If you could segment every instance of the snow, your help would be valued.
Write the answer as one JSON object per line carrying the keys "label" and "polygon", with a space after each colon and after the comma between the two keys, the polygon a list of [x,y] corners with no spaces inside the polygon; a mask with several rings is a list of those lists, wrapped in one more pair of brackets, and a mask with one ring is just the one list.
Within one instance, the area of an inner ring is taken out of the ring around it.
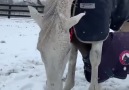
{"label": "snow", "polygon": [[[36,0],[13,0],[13,3],[17,3],[24,2],[29,2],[37,4],[38,1]],[[47,1],[45,0],[39,0],[42,2]]]}
{"label": "snow", "polygon": [[[40,29],[35,22],[31,19],[24,18],[20,19],[12,19],[0,18],[0,90],[44,90],[45,83],[46,79],[45,71],[43,62],[42,61],[39,53],[36,47],[37,42],[38,38],[38,34],[40,30]],[[75,87],[74,86],[73,90],[88,90],[89,84],[85,79],[83,72],[83,66],[82,59],[80,54],[79,52],[77,66],[76,70]],[[129,82],[129,77],[128,75],[127,79],[123,80],[112,78],[102,83],[102,90],[129,90],[129,85],[128,80]],[[66,75],[66,71],[64,77],[64,79]]]}

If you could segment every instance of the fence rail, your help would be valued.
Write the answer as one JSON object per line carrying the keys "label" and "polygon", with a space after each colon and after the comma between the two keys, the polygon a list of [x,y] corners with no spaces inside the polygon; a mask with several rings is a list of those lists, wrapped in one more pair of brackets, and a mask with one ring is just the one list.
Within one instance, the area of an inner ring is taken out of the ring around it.
{"label": "fence rail", "polygon": [[[29,12],[27,5],[14,5],[4,4],[0,4],[0,16],[7,16],[8,18],[15,17],[30,17]],[[40,13],[44,12],[43,11],[44,6],[32,6],[35,7],[39,12]],[[23,15],[23,13],[24,13],[24,14]],[[26,14],[28,15],[25,15]]]}

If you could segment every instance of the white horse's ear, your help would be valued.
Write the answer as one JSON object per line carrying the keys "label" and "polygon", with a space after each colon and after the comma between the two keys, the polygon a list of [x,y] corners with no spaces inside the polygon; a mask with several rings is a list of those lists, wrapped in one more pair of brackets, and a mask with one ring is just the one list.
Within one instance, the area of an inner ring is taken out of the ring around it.
{"label": "white horse's ear", "polygon": [[68,30],[79,22],[79,20],[87,13],[83,12],[85,13],[81,13],[77,15],[70,18],[65,17],[63,14],[60,14],[61,19],[64,21],[64,27],[67,31]]}
{"label": "white horse's ear", "polygon": [[30,10],[30,14],[32,18],[33,19],[34,19],[39,26],[41,29],[42,27],[43,23],[42,25],[43,19],[43,15],[38,12],[34,7],[30,6],[28,6],[29,12]]}

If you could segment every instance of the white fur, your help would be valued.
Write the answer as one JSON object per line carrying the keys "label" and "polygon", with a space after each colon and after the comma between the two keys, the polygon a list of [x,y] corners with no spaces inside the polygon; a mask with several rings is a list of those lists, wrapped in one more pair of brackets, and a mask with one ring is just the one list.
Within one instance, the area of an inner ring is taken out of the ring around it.
{"label": "white fur", "polygon": [[98,41],[100,42],[96,42],[92,43],[92,47],[90,53],[90,60],[92,69],[91,74],[92,72],[91,77],[91,83],[89,89],[90,90],[100,90],[100,88],[98,82],[98,68],[101,61],[101,57],[102,49],[103,41]]}
{"label": "white fur", "polygon": [[43,15],[39,13],[38,12],[34,7],[28,6],[28,9],[29,7],[31,17],[37,22],[35,23],[39,23],[38,24],[42,29],[42,25],[43,21],[42,23],[43,19]]}
{"label": "white fur", "polygon": [[75,83],[74,79],[75,77],[75,70],[76,66],[77,54],[77,49],[73,44],[71,47],[70,56],[68,68],[68,72],[66,82],[64,89],[65,90],[71,90],[73,87]]}
{"label": "white fur", "polygon": [[[32,17],[37,23],[40,26],[41,30],[39,34],[39,38],[38,42],[37,47],[41,54],[41,56],[45,66],[47,79],[46,90],[63,90],[62,76],[64,72],[67,61],[66,57],[70,50],[70,58],[69,62],[68,75],[64,89],[65,90],[71,90],[71,89],[74,85],[74,80],[76,63],[77,53],[77,49],[72,44],[71,46],[69,35],[69,29],[74,25],[78,23],[81,18],[86,14],[84,13],[82,13],[76,16],[72,17],[70,17],[71,9],[71,7],[73,0],[48,0],[45,2],[44,15],[39,14],[36,10],[30,6],[29,7],[30,13]],[[101,51],[103,41],[99,41],[101,42],[87,42],[92,44],[92,48],[90,54],[90,58],[92,67],[92,71],[91,84],[89,88],[89,90],[99,90],[98,83],[98,67],[100,63],[101,59]]]}
{"label": "white fur", "polygon": [[69,35],[69,28],[78,23],[78,22],[85,14],[83,13],[78,15],[74,17],[70,17],[70,7],[72,3],[72,0],[71,1],[69,0],[47,0],[46,3],[44,10],[44,15],[39,14],[36,10],[30,6],[28,7],[30,11],[30,13],[32,17],[37,23],[40,26],[41,30],[39,34],[39,38],[38,42],[37,47],[41,54],[41,56],[45,66],[47,79],[46,90],[63,90],[63,87],[62,78],[65,68],[67,61],[66,56],[67,56],[69,52],[71,47]]}
{"label": "white fur", "polygon": [[[90,53],[90,60],[92,69],[91,74],[92,72],[91,79],[91,83],[89,89],[90,90],[100,90],[100,85],[98,83],[98,68],[101,61],[101,57],[102,49],[103,41],[99,41],[97,42],[88,42],[86,43],[91,43],[92,45],[92,47]],[[77,51],[75,53],[76,48],[73,46],[72,45],[72,49],[75,49],[71,52],[70,57],[70,62],[72,63],[69,63],[68,72],[66,83],[66,85],[64,89],[65,90],[71,90],[73,88],[75,81],[74,83],[75,71],[76,61],[77,53],[76,55]]]}

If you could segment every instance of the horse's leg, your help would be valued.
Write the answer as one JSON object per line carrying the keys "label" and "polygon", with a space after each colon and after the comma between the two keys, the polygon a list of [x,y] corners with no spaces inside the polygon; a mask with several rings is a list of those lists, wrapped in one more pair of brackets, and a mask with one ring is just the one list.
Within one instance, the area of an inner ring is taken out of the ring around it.
{"label": "horse's leg", "polygon": [[129,32],[129,22],[124,22],[124,23],[121,28],[120,31],[123,32]]}
{"label": "horse's leg", "polygon": [[98,82],[98,68],[101,61],[101,57],[102,49],[103,41],[99,41],[99,42],[92,43],[92,45],[90,53],[90,60],[92,68],[91,75],[91,83],[89,89],[90,90],[100,90],[100,88]]}
{"label": "horse's leg", "polygon": [[75,81],[74,83],[75,73],[76,64],[77,54],[77,48],[73,45],[72,45],[70,53],[70,56],[68,70],[67,77],[65,85],[64,90],[71,90],[73,88]]}

